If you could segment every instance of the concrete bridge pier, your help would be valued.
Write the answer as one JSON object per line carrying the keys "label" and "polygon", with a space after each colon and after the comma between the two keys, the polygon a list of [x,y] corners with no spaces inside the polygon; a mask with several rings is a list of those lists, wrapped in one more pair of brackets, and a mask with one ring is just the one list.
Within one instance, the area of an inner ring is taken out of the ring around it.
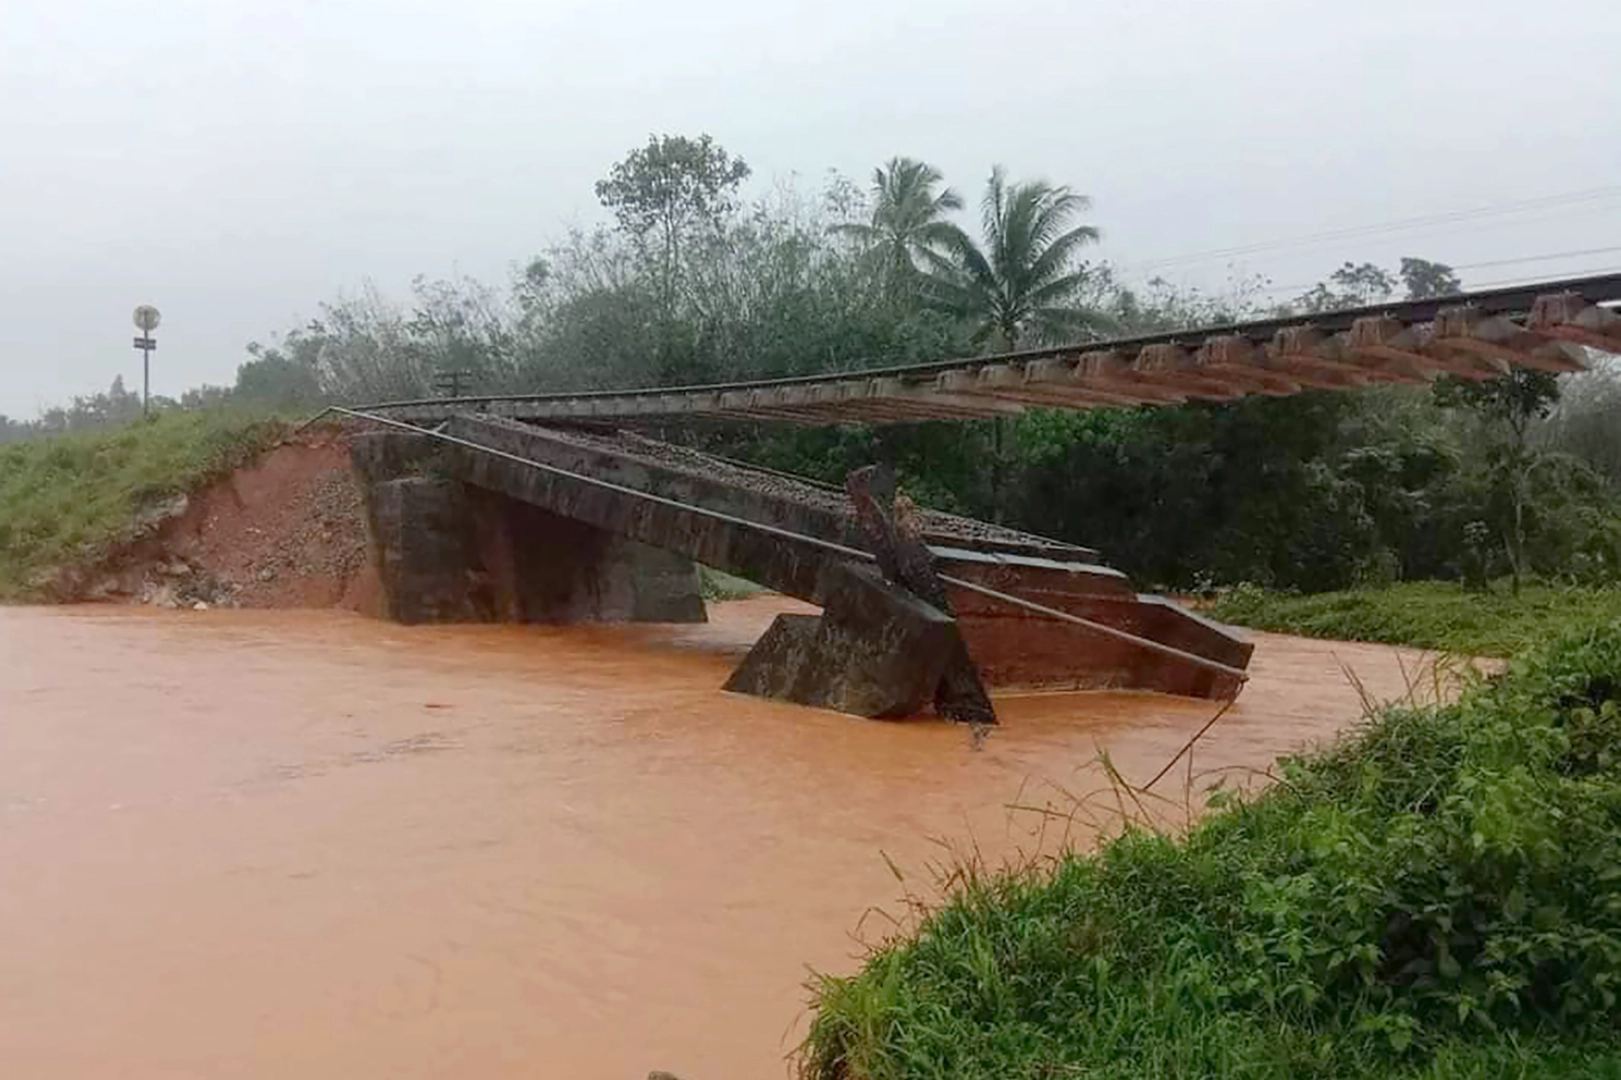
{"label": "concrete bridge pier", "polygon": [[[953,664],[966,659],[955,619],[913,594],[886,581],[875,566],[831,560],[821,572],[819,589],[825,601],[821,615],[780,614],[730,677],[723,689],[882,720],[915,716],[932,702],[946,714],[956,702],[941,700],[941,688]],[[955,717],[994,721],[994,713],[986,700],[982,712]]]}
{"label": "concrete bridge pier", "polygon": [[351,453],[365,505],[373,552],[389,616],[402,623],[457,622],[703,622],[706,616],[693,561],[501,494],[450,478],[440,464],[441,448],[427,437],[395,432],[357,434],[351,440]]}

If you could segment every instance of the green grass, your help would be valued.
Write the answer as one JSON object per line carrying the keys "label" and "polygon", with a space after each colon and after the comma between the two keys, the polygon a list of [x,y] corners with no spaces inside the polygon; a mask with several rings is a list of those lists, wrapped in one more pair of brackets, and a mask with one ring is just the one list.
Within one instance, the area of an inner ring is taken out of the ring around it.
{"label": "green grass", "polygon": [[749,581],[707,566],[699,566],[701,596],[707,601],[723,601],[744,599],[756,595],[764,591],[761,587]]}
{"label": "green grass", "polygon": [[972,865],[958,867],[949,890],[912,930],[877,948],[854,977],[819,979],[800,1069],[813,1080],[1232,1078],[1455,1078],[1621,1076],[1621,625],[1618,619],[1513,662],[1504,676],[1474,685],[1455,706],[1389,709],[1332,748],[1279,763],[1276,782],[1259,795],[1226,798],[1183,838],[1135,828],[1091,855],[1071,854],[1038,866],[992,873]]}
{"label": "green grass", "polygon": [[120,428],[0,446],[0,599],[27,599],[36,574],[62,564],[92,558],[127,532],[142,509],[170,495],[190,491],[251,459],[287,431],[283,422],[231,411],[172,412]]}
{"label": "green grass", "polygon": [[1209,613],[1216,619],[1236,625],[1319,638],[1404,644],[1468,655],[1506,657],[1528,647],[1548,642],[1567,628],[1621,615],[1621,590],[1529,585],[1516,597],[1501,583],[1488,593],[1469,593],[1454,583],[1411,582],[1380,588],[1311,595],[1280,594],[1246,586],[1225,593]]}

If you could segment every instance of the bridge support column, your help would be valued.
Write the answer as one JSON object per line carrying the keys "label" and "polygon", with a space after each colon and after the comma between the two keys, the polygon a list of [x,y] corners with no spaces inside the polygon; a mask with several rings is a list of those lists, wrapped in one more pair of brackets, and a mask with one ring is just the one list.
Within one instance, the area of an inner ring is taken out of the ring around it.
{"label": "bridge support column", "polygon": [[702,622],[706,617],[695,566],[691,561],[462,481],[435,477],[437,448],[430,440],[407,433],[358,434],[351,439],[351,455],[365,500],[373,550],[389,615],[399,622],[520,622],[553,623],[604,621]]}
{"label": "bridge support column", "polygon": [[825,598],[822,616],[780,614],[729,679],[724,689],[873,718],[900,718],[917,715],[933,700],[962,643],[954,619],[906,590],[885,581],[876,567],[839,562],[830,564],[823,573],[821,591]]}
{"label": "bridge support column", "polygon": [[407,476],[370,485],[366,498],[374,559],[382,586],[387,613],[395,620],[407,624],[442,622],[489,621],[490,605],[483,592],[468,523],[465,490],[458,482]]}

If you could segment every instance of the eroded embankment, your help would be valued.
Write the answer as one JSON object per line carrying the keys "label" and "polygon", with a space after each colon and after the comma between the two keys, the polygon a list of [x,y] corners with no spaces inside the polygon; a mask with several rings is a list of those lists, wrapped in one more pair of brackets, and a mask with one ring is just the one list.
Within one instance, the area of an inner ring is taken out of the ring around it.
{"label": "eroded embankment", "polygon": [[116,601],[174,607],[317,608],[337,607],[372,612],[380,601],[375,576],[369,564],[364,516],[342,432],[318,431],[281,441],[251,463],[191,493],[168,498],[139,515],[128,534],[86,563],[59,568],[39,583],[41,597],[59,602]]}

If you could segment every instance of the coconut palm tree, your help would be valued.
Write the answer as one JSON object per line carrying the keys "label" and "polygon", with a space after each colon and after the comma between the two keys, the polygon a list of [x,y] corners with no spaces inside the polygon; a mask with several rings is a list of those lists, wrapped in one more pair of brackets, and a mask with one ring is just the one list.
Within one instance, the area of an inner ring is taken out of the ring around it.
{"label": "coconut palm tree", "polygon": [[953,225],[939,232],[922,252],[927,268],[924,296],[932,305],[975,323],[975,342],[993,349],[1014,349],[1030,343],[1070,339],[1104,328],[1107,320],[1079,303],[1088,275],[1075,261],[1078,250],[1100,238],[1097,228],[1072,222],[1092,205],[1088,197],[1040,180],[1009,184],[1000,165],[993,170],[982,200],[983,246]]}
{"label": "coconut palm tree", "polygon": [[944,219],[949,213],[963,208],[962,196],[949,187],[941,188],[943,174],[932,165],[907,157],[896,157],[873,171],[873,207],[870,222],[836,225],[834,230],[853,237],[868,247],[892,285],[914,288],[924,254],[950,241],[957,228]]}

